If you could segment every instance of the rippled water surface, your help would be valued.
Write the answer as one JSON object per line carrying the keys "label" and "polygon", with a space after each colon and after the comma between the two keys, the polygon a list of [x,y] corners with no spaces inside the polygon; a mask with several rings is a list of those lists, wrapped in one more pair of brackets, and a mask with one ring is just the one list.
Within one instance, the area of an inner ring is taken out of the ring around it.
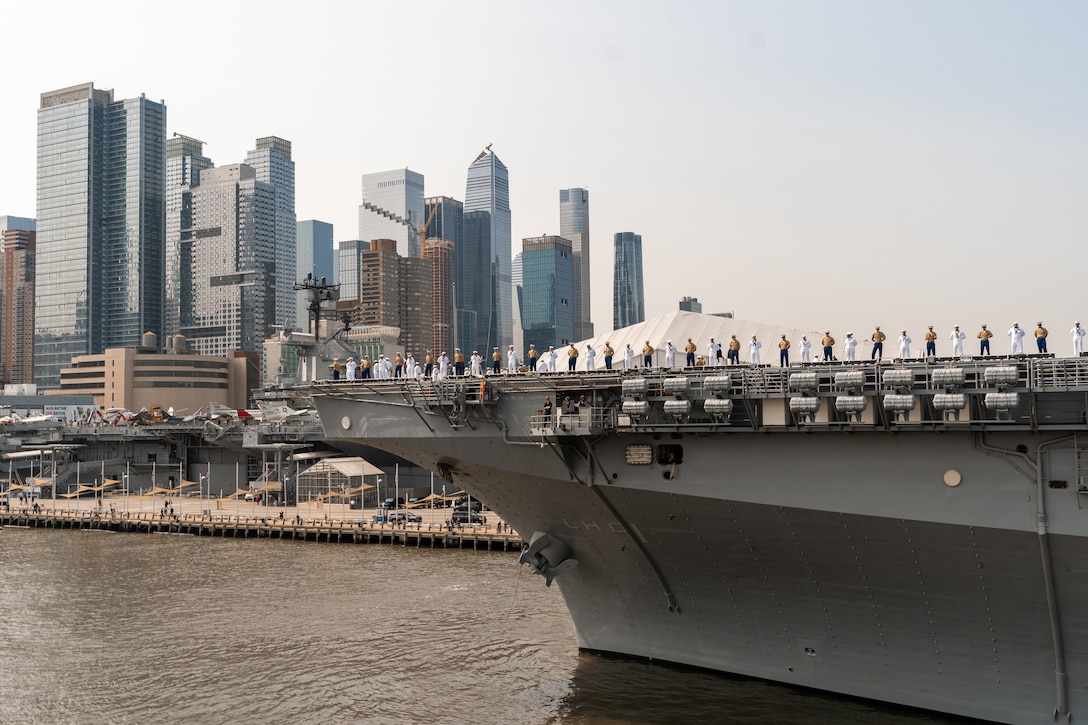
{"label": "rippled water surface", "polygon": [[662,723],[695,722],[782,723],[841,722],[906,723],[955,721],[761,682],[633,661],[580,654],[559,592],[517,565],[516,554],[262,540],[239,540],[80,531],[41,531],[8,527],[0,533],[4,561],[0,571],[0,723],[350,723]]}

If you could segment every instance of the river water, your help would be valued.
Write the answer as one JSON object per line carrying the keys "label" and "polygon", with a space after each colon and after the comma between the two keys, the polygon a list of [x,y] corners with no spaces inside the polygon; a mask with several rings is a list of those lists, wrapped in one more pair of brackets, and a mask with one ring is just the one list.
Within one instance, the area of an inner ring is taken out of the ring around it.
{"label": "river water", "polygon": [[636,661],[580,654],[559,592],[517,564],[516,554],[286,541],[214,539],[183,536],[5,528],[0,535],[0,723],[592,723],[596,725],[635,723],[929,723],[955,720],[756,681]]}

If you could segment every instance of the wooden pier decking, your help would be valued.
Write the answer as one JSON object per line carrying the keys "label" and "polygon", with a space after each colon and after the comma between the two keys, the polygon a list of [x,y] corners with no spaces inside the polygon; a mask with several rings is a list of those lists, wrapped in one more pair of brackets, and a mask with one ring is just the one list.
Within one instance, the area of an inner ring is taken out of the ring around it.
{"label": "wooden pier decking", "polygon": [[160,515],[147,512],[125,513],[120,512],[70,511],[47,509],[40,510],[0,510],[0,525],[33,528],[74,529],[221,537],[229,538],[284,539],[316,542],[393,544],[418,547],[508,551],[521,551],[523,538],[516,532],[499,533],[490,526],[456,527],[451,528],[436,524],[379,524],[356,521],[307,520],[299,518],[227,516]]}

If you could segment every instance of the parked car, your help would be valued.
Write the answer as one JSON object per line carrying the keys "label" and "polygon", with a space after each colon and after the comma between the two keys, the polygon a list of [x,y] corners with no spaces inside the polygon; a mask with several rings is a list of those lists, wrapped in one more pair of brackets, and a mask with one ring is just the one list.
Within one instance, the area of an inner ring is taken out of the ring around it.
{"label": "parked car", "polygon": [[[468,511],[470,506],[468,499],[464,499],[456,503],[454,507],[454,511]],[[475,512],[480,512],[483,508],[482,502],[475,498],[471,500],[471,510]]]}
{"label": "parked car", "polygon": [[398,523],[402,522],[407,523],[421,523],[423,518],[419,515],[411,512],[396,511],[389,514],[388,521],[392,523]]}
{"label": "parked car", "polygon": [[453,524],[486,524],[486,519],[481,513],[471,512],[464,510],[455,510],[450,517]]}
{"label": "parked car", "polygon": [[396,498],[390,497],[385,499],[383,505],[389,509],[393,509],[400,508],[404,506],[404,501],[403,497]]}

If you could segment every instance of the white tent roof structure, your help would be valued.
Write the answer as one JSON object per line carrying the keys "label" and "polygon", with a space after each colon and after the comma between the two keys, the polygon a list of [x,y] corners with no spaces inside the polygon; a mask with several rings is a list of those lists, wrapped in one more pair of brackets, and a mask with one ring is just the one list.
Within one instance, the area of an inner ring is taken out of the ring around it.
{"label": "white tent roof structure", "polygon": [[360,457],[341,457],[337,458],[327,458],[323,459],[301,472],[301,476],[319,476],[328,473],[337,473],[345,477],[351,478],[372,475],[383,475],[382,470]]}
{"label": "white tent roof structure", "polygon": [[[602,334],[575,344],[579,352],[577,370],[585,370],[587,344],[591,344],[597,352],[595,366],[598,371],[604,369],[603,351],[606,341],[614,348],[613,368],[622,368],[623,349],[629,344],[634,351],[636,365],[642,365],[642,349],[647,340],[655,349],[654,366],[664,366],[666,342],[671,339],[676,348],[675,367],[683,367],[685,362],[684,347],[690,337],[697,347],[696,355],[706,357],[710,337],[722,344],[724,357],[731,336],[735,335],[741,343],[741,361],[748,362],[748,343],[754,334],[762,344],[762,363],[778,365],[778,343],[784,333],[791,344],[792,361],[799,359],[798,344],[804,334],[812,344],[812,353],[814,357],[820,354],[820,343],[824,333],[820,332],[678,310],[622,329]],[[558,348],[559,358],[557,362],[560,372],[567,369],[566,348]],[[832,332],[837,341],[836,353],[846,331],[837,334]]]}

